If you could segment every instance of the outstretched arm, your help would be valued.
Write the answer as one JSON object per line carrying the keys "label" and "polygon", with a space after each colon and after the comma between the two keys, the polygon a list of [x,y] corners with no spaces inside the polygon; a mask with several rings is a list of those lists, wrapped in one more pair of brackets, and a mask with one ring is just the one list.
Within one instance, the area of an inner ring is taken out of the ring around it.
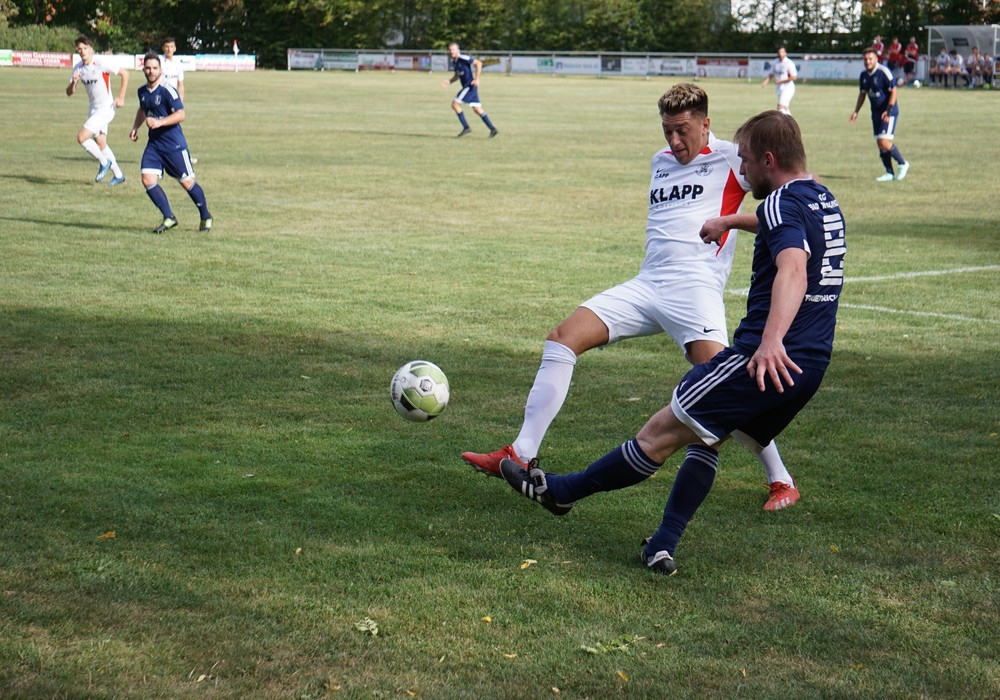
{"label": "outstretched arm", "polygon": [[115,100],[115,106],[119,108],[124,106],[125,103],[126,91],[128,83],[128,71],[124,69],[119,69],[120,87],[119,93]]}
{"label": "outstretched arm", "polygon": [[850,124],[854,124],[858,115],[859,111],[863,105],[867,95],[867,93],[862,90],[859,94],[854,110],[850,118]]}
{"label": "outstretched arm", "polygon": [[705,222],[698,234],[705,243],[719,242],[723,235],[733,228],[741,229],[753,233],[757,232],[758,221],[755,214],[733,214],[710,219]]}

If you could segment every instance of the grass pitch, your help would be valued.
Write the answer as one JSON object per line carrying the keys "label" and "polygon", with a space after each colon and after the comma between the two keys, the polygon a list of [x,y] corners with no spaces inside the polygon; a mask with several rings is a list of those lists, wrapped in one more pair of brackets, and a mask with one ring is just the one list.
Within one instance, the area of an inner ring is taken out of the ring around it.
{"label": "grass pitch", "polygon": [[[162,237],[149,234],[160,218],[139,185],[140,144],[127,141],[135,97],[113,123],[110,141],[129,180],[115,189],[91,182],[97,165],[74,142],[87,102],[64,97],[65,72],[9,68],[0,75],[5,142],[0,191],[0,306],[0,695],[15,697],[712,697],[995,697],[999,695],[1000,413],[997,402],[1000,238],[993,213],[995,158],[982,125],[995,106],[992,93],[905,89],[897,142],[914,166],[903,183],[874,183],[881,167],[866,119],[848,125],[855,88],[803,83],[793,102],[812,167],[837,196],[848,220],[847,277],[833,363],[820,393],[778,441],[804,498],[788,512],[763,513],[763,471],[743,449],[724,448],[718,480],[678,550],[679,575],[663,580],[638,565],[638,541],[656,528],[680,455],[639,488],[593,497],[559,520],[463,465],[461,450],[492,450],[514,438],[546,333],[588,296],[634,275],[642,258],[649,156],[662,145],[655,100],[672,82],[486,75],[480,94],[501,135],[494,139],[471,113],[472,135],[461,140],[440,75],[308,73],[190,74],[185,129],[216,224],[210,236],[197,233],[197,212],[176,182],[164,183],[181,225]],[[672,343],[660,337],[622,343],[580,359],[570,397],[542,447],[551,471],[577,470],[631,436],[663,404],[687,365]],[[400,420],[389,403],[388,384],[396,367],[413,358],[434,361],[449,374],[453,401],[441,418],[420,426]],[[774,92],[752,83],[708,81],[714,130],[726,137],[750,114],[773,107]],[[727,300],[731,332],[742,315],[752,236],[742,235]],[[969,114],[971,127],[942,127],[945,113]]]}

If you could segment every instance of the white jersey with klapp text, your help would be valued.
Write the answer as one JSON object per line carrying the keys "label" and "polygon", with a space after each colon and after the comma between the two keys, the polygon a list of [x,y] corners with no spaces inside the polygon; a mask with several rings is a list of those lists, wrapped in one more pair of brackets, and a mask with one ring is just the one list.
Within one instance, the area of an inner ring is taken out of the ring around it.
{"label": "white jersey with klapp text", "polygon": [[646,240],[646,255],[638,276],[656,280],[671,278],[680,270],[691,276],[693,267],[700,268],[705,282],[715,282],[720,290],[724,288],[731,269],[737,236],[735,229],[728,232],[718,245],[704,243],[698,234],[707,219],[738,213],[749,185],[739,173],[740,163],[735,144],[714,138],[710,133],[709,143],[692,161],[684,165],[679,163],[668,148],[656,154],[652,160]]}
{"label": "white jersey with klapp text", "polygon": [[81,61],[76,63],[73,68],[73,73],[80,73],[80,82],[86,90],[89,100],[89,110],[91,114],[106,109],[114,109],[115,98],[111,89],[110,75],[119,73],[119,68],[114,64],[102,62],[96,55],[94,59],[88,66]]}
{"label": "white jersey with klapp text", "polygon": [[162,58],[161,61],[162,73],[161,80],[176,90],[178,86],[178,82],[184,82],[184,71],[182,66],[178,60]]}

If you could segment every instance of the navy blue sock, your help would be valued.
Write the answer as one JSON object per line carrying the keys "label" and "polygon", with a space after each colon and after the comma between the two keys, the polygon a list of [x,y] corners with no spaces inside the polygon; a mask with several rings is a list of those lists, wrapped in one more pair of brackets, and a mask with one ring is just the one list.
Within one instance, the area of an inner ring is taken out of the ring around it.
{"label": "navy blue sock", "polygon": [[166,195],[161,186],[158,183],[146,189],[147,194],[156,207],[160,210],[164,218],[175,218],[173,214]]}
{"label": "navy blue sock", "polygon": [[906,163],[900,152],[895,144],[889,152],[890,156],[898,163],[901,164]]}
{"label": "navy blue sock", "polygon": [[189,196],[198,208],[202,220],[211,218],[211,214],[209,212],[203,191],[199,184],[195,183],[191,188],[187,190]]}
{"label": "navy blue sock", "polygon": [[884,165],[887,172],[891,174],[893,173],[892,161],[892,157],[889,151],[880,151],[880,157]]}
{"label": "navy blue sock", "polygon": [[559,503],[572,503],[595,493],[625,488],[639,483],[654,474],[662,463],[657,463],[646,456],[634,438],[616,448],[587,467],[586,470],[564,475],[546,475],[546,481],[550,494]]}
{"label": "navy blue sock", "polygon": [[469,126],[465,116],[464,113],[458,112],[460,113],[457,113],[458,118],[464,129],[465,128],[469,128]]}
{"label": "navy blue sock", "polygon": [[479,116],[485,124],[491,131],[495,129],[488,116],[485,112]]}
{"label": "navy blue sock", "polygon": [[664,549],[673,556],[676,547],[688,523],[711,489],[718,468],[718,452],[703,445],[690,445],[687,449],[687,454],[676,476],[672,490],[667,502],[661,524],[657,531],[650,539],[645,551],[650,556]]}

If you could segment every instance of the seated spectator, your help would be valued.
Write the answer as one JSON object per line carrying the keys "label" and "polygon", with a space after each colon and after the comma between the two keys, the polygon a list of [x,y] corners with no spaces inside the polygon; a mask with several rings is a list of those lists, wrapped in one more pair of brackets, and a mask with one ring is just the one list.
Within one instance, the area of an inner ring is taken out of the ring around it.
{"label": "seated spectator", "polygon": [[919,47],[916,41],[915,37],[911,37],[909,43],[904,51],[904,59],[903,63],[904,77],[907,84],[912,84],[915,77],[916,68],[919,58]]}
{"label": "seated spectator", "polygon": [[880,35],[877,35],[873,41],[871,46],[876,52],[876,58],[879,63],[884,63],[885,46]]}
{"label": "seated spectator", "polygon": [[[957,88],[957,83],[960,76],[964,78],[968,84],[964,58],[954,49],[949,52],[948,67],[948,75],[952,76],[952,89]],[[945,81],[947,85],[947,75]]]}
{"label": "seated spectator", "polygon": [[892,73],[894,80],[897,85],[901,84],[903,63],[903,48],[897,37],[893,37],[891,42],[886,50],[886,65]]}
{"label": "seated spectator", "polygon": [[983,68],[978,47],[973,47],[969,56],[966,60],[965,65],[966,73],[965,78],[968,89],[973,89],[982,83]]}
{"label": "seated spectator", "polygon": [[930,84],[932,85],[937,82],[943,86],[947,86],[947,81],[949,62],[949,57],[946,48],[943,46],[937,56],[930,62],[929,73]]}
{"label": "seated spectator", "polygon": [[983,67],[983,87],[987,89],[991,88],[995,77],[995,60],[990,54],[985,54],[982,61]]}

